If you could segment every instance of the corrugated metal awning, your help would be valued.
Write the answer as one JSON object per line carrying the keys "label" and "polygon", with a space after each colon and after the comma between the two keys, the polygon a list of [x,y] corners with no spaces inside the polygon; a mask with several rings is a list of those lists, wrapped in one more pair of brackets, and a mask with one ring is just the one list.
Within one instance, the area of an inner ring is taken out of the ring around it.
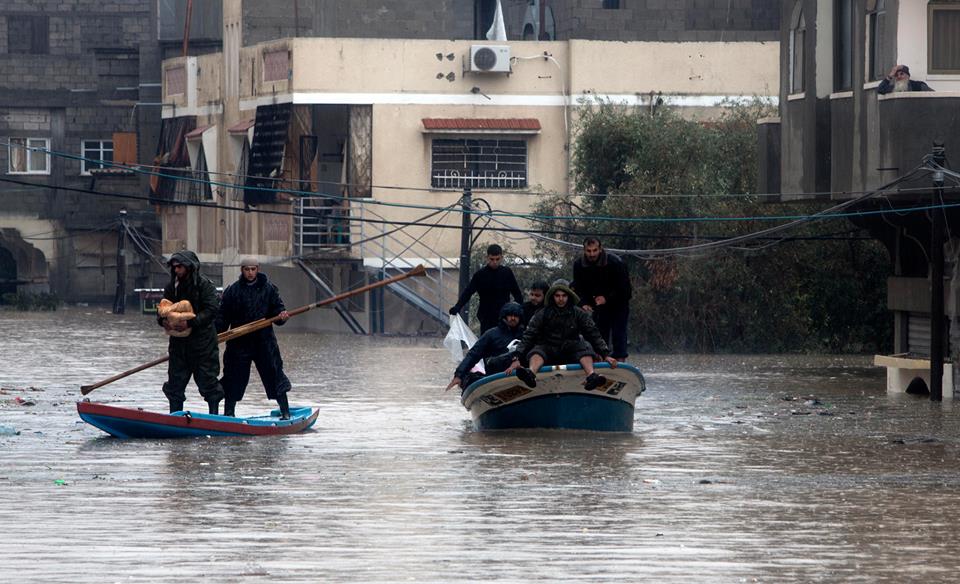
{"label": "corrugated metal awning", "polygon": [[539,120],[535,118],[423,118],[422,122],[425,133],[485,133],[508,134],[535,134],[540,132],[541,128]]}

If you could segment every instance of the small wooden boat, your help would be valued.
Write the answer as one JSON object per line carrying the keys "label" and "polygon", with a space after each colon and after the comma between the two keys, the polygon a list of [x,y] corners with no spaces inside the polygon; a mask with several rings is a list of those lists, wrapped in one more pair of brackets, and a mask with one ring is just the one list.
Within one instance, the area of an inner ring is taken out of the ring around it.
{"label": "small wooden boat", "polygon": [[182,411],[168,414],[114,406],[88,401],[79,401],[77,405],[79,416],[86,422],[117,438],[151,438],[158,439],[209,436],[255,436],[297,433],[310,428],[318,418],[318,410],[308,407],[291,407],[289,420],[281,420],[279,410],[272,410],[270,415],[241,418],[186,411]]}
{"label": "small wooden boat", "polygon": [[645,389],[645,381],[640,371],[632,365],[624,363],[613,369],[606,363],[597,363],[594,368],[608,380],[603,386],[588,391],[583,388],[584,375],[580,364],[541,367],[537,375],[537,387],[529,388],[513,374],[508,376],[502,373],[481,378],[466,388],[461,398],[462,405],[469,410],[476,430],[532,428],[574,429],[615,432],[629,432],[633,430],[635,400]]}

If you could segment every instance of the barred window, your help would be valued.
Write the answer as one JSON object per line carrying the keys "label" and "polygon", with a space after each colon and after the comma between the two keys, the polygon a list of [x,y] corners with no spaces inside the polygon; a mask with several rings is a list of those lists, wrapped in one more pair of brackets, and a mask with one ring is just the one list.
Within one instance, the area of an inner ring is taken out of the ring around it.
{"label": "barred window", "polygon": [[431,186],[437,188],[462,188],[466,186],[473,188],[504,189],[523,189],[527,187],[527,142],[522,140],[476,139],[434,139],[432,143]]}
{"label": "barred window", "polygon": [[85,175],[89,175],[91,170],[105,168],[109,168],[109,165],[101,164],[95,161],[110,162],[114,161],[114,148],[112,140],[83,140],[81,152],[81,174]]}
{"label": "barred window", "polygon": [[12,174],[50,174],[50,157],[48,153],[50,146],[50,140],[45,138],[23,138],[11,137],[9,141],[8,172]]}

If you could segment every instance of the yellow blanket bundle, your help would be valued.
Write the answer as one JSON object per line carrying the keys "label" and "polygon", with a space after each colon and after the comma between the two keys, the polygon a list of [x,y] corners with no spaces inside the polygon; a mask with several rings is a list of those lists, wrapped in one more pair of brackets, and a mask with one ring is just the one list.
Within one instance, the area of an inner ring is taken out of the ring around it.
{"label": "yellow blanket bundle", "polygon": [[[158,314],[161,318],[166,318],[170,325],[188,321],[196,317],[191,304],[188,300],[183,300],[175,303],[165,298],[160,301],[157,308]],[[190,333],[192,329],[188,328],[186,330],[180,331],[165,329],[167,334],[171,336],[182,337],[187,337]]]}

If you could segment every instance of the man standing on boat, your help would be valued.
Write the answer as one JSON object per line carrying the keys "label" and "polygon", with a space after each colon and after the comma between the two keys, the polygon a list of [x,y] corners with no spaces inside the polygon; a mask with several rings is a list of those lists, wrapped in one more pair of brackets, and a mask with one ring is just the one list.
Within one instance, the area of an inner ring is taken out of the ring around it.
{"label": "man standing on boat", "polygon": [[612,350],[611,355],[619,361],[627,358],[627,325],[629,318],[629,305],[632,294],[632,288],[626,263],[620,257],[605,250],[597,237],[589,236],[584,239],[582,256],[573,264],[573,281],[570,286],[580,298],[579,306],[592,315],[602,337]]}
{"label": "man standing on boat", "polygon": [[509,302],[502,307],[500,314],[501,318],[498,326],[483,333],[466,354],[456,369],[452,380],[446,387],[445,391],[457,385],[464,389],[484,375],[470,370],[483,359],[485,375],[491,375],[506,370],[511,363],[510,345],[512,341],[520,339],[524,330],[521,321],[523,314],[523,308],[518,303]]}
{"label": "man standing on boat", "polygon": [[[479,297],[479,304],[477,316],[481,326],[481,334],[498,325],[500,308],[510,300],[511,293],[517,304],[522,302],[522,293],[513,272],[509,267],[501,265],[503,258],[503,251],[500,245],[492,244],[487,249],[486,265],[474,273],[468,285],[463,291],[456,304],[448,310],[450,315],[458,314],[469,301],[472,295],[476,292]],[[465,265],[460,269],[466,269]]]}
{"label": "man standing on boat", "polygon": [[[274,331],[272,326],[227,341],[224,356],[224,373],[221,383],[225,392],[224,416],[234,416],[236,403],[242,400],[249,380],[251,363],[255,364],[268,398],[277,401],[280,407],[281,419],[290,419],[290,413],[287,393],[291,387],[291,383],[283,371],[283,363]],[[260,269],[259,261],[254,257],[241,258],[241,277],[223,291],[216,323],[217,331],[222,332],[258,320],[280,317],[276,324],[283,325],[289,317],[277,288]]]}
{"label": "man standing on boat", "polygon": [[[516,372],[518,378],[531,388],[536,386],[536,374],[543,364],[558,365],[579,362],[586,376],[584,386],[588,391],[606,384],[606,378],[594,371],[593,363],[595,355],[609,363],[613,367],[617,366],[617,360],[610,356],[605,342],[590,315],[578,306],[579,298],[565,280],[556,280],[547,293],[545,307],[534,315],[524,332],[520,345],[514,352],[513,361],[506,373]],[[520,360],[525,355],[529,362],[529,368],[521,366]]]}
{"label": "man standing on boat", "polygon": [[220,369],[218,341],[215,323],[218,307],[217,293],[215,285],[200,273],[200,261],[194,252],[185,250],[173,254],[168,263],[171,270],[171,282],[164,288],[163,298],[175,303],[184,300],[190,301],[194,318],[184,321],[173,321],[167,318],[158,318],[158,322],[170,333],[169,347],[168,381],[162,386],[169,403],[171,413],[183,410],[185,399],[185,389],[192,375],[204,400],[208,403],[209,413],[216,414],[224,393],[218,380]]}

